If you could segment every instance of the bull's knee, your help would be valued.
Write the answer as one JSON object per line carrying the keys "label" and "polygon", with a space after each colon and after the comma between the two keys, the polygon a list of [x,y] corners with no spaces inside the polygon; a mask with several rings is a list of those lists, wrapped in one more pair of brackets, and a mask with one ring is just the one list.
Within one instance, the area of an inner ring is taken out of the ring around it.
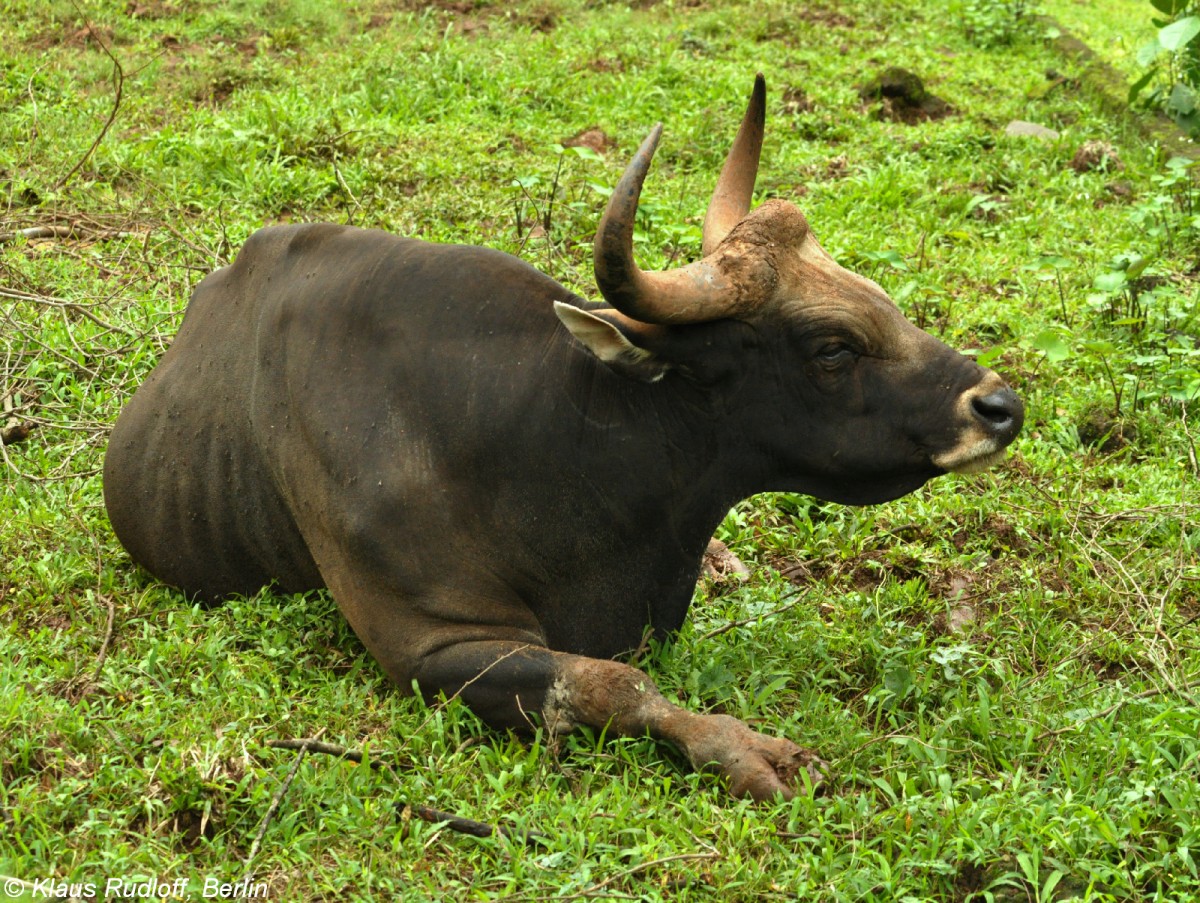
{"label": "bull's knee", "polygon": [[555,681],[555,654],[545,647],[508,641],[476,641],[448,646],[423,657],[413,675],[422,694],[429,698],[441,694],[462,699],[479,717],[491,726],[502,729],[530,730],[538,724],[534,716],[540,718]]}

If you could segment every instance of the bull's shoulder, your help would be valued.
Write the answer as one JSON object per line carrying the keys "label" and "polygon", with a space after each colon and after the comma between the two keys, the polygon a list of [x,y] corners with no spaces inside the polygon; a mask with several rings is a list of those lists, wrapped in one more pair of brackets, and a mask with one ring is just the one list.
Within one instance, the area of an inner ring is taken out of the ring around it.
{"label": "bull's shoulder", "polygon": [[256,231],[247,239],[233,266],[233,270],[258,270],[264,267],[293,265],[320,266],[336,270],[373,268],[377,267],[424,270],[432,274],[441,271],[454,272],[458,277],[475,273],[493,282],[497,277],[524,283],[553,283],[552,279],[521,259],[503,251],[482,246],[431,242],[397,235],[382,230],[322,223],[305,223],[267,226]]}
{"label": "bull's shoulder", "polygon": [[344,255],[347,250],[358,251],[361,256],[415,244],[425,244],[417,240],[399,237],[381,230],[325,223],[298,223],[266,226],[252,233],[245,242],[234,263],[235,267],[249,267],[278,262],[288,259],[319,259],[323,257]]}

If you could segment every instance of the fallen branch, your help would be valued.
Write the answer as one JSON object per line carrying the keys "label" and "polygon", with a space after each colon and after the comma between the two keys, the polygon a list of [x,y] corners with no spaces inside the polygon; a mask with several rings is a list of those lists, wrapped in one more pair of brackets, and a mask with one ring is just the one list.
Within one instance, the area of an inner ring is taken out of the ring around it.
{"label": "fallen branch", "polygon": [[[443,812],[418,804],[400,802],[395,805],[400,816],[404,821],[414,816],[425,821],[442,824],[454,831],[480,837],[488,837],[497,833],[508,838],[521,841],[528,846],[543,847],[547,845],[547,838],[538,832],[521,831],[503,826],[496,826]],[[312,738],[271,740],[266,743],[271,748],[320,753],[359,763],[363,762],[364,756],[362,752]],[[385,769],[398,780],[395,770],[385,762],[371,758],[369,766],[376,769]]]}
{"label": "fallen branch", "polygon": [[104,664],[108,655],[113,637],[115,620],[115,603],[112,594],[104,594],[107,606],[107,622],[105,634],[103,638],[100,650],[96,658],[92,679],[93,685],[98,681]]}
{"label": "fallen branch", "polygon": [[497,826],[444,812],[418,804],[400,802],[395,805],[401,819],[406,821],[413,816],[427,822],[443,825],[457,832],[483,838],[489,837],[497,833],[507,838],[520,841],[529,847],[542,848],[548,846],[548,840],[545,835],[531,831],[522,831],[501,825]]}
{"label": "fallen branch", "polygon": [[88,239],[98,241],[144,237],[144,233],[133,231],[105,229],[90,229],[78,224],[69,225],[45,225],[0,232],[0,243],[11,242],[21,237],[27,240],[48,239]]}
{"label": "fallen branch", "polygon": [[[268,747],[279,749],[314,752],[346,759],[361,764],[364,755],[359,751],[324,742],[310,738],[308,739],[289,739],[271,740],[266,743]],[[385,763],[375,760],[370,760],[369,765],[373,768],[387,767]]]}
{"label": "fallen branch", "polygon": [[0,286],[0,297],[9,298],[15,300],[53,308],[59,308],[76,312],[108,331],[123,334],[132,338],[137,337],[127,329],[116,327],[100,318],[90,311],[88,304],[23,292]]}
{"label": "fallen branch", "polygon": [[654,868],[677,861],[704,860],[712,861],[722,859],[723,855],[719,851],[700,853],[686,853],[671,855],[648,861],[621,871],[580,891],[560,896],[517,897],[513,900],[526,900],[530,903],[540,903],[540,901],[561,901],[594,896],[616,882]]}

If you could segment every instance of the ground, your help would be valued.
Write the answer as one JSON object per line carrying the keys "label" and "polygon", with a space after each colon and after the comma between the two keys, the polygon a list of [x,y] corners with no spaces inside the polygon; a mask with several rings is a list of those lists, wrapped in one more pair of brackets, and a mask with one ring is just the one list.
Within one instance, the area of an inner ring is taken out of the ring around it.
{"label": "ground", "polygon": [[[608,894],[644,899],[1189,899],[1200,895],[1197,503],[1196,193],[1189,170],[1090,86],[1085,65],[1059,48],[1044,21],[970,18],[1005,4],[850,0],[797,6],[780,0],[603,4],[585,0],[220,4],[203,0],[8,3],[0,28],[0,430],[0,870],[29,899],[36,881],[179,880],[199,900],[206,880],[263,882],[270,899],[577,899]],[[593,295],[588,248],[607,190],[654,121],[666,130],[645,191],[637,249],[644,267],[664,267],[696,255],[704,206],[757,70],[769,82],[768,131],[757,196],[795,199],[838,261],[878,280],[915,322],[1005,374],[1027,403],[1027,425],[1007,464],[979,478],[947,477],[891,505],[855,510],[775,492],[733,509],[717,535],[751,570],[744,580],[722,570],[701,581],[690,625],[639,661],[672,699],[697,710],[724,711],[820,751],[838,775],[824,794],[760,806],[737,801],[662,745],[583,733],[556,743],[489,732],[457,701],[427,706],[392,689],[324,596],[261,595],[205,610],[137,571],[115,541],[101,505],[99,468],[110,423],[171,340],[191,288],[266,222],[344,221],[515,252],[582,294]],[[1057,0],[1042,5],[1128,75],[1148,3]],[[895,122],[859,92],[892,66],[912,73],[950,108],[946,116]],[[505,836],[470,837],[414,816],[421,805],[512,830]],[[306,736],[362,753],[362,762],[270,745]],[[1006,135],[1014,119],[1053,129],[1056,139]]]}

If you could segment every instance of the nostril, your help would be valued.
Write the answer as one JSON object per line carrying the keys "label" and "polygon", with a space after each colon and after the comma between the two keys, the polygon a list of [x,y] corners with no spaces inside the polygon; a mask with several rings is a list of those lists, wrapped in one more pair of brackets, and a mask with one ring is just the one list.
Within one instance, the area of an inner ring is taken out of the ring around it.
{"label": "nostril", "polygon": [[974,413],[990,430],[1001,436],[1014,436],[1019,429],[1023,413],[1023,407],[1018,397],[1008,388],[988,394],[974,397],[971,402]]}

